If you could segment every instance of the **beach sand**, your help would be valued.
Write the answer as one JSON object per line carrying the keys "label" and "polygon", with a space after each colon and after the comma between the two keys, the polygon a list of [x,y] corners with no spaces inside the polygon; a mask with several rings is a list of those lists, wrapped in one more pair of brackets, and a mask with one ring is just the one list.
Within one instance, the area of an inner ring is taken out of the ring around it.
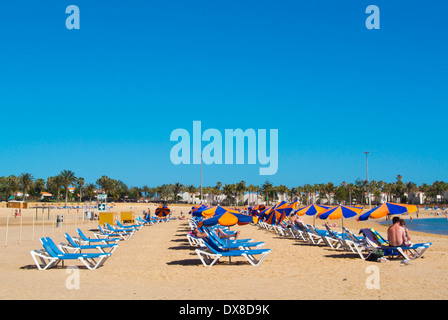
{"label": "beach sand", "polygon": [[[101,268],[91,271],[84,268],[79,269],[79,290],[68,285],[73,274],[67,266],[83,266],[79,261],[67,261],[63,267],[41,271],[36,268],[29,252],[42,247],[38,238],[43,235],[52,237],[56,243],[66,242],[62,232],[67,232],[73,236],[77,234],[75,230],[78,226],[89,236],[93,236],[92,230],[96,229],[95,221],[82,223],[81,218],[71,219],[70,213],[66,213],[63,228],[54,228],[52,222],[42,225],[41,221],[35,221],[33,238],[31,217],[36,214],[34,208],[23,211],[22,232],[20,236],[20,218],[15,219],[12,215],[12,209],[0,209],[0,299],[58,299],[104,299],[108,300],[129,299],[246,300],[259,299],[263,300],[330,299],[445,299],[448,295],[448,249],[447,236],[411,232],[413,242],[433,242],[432,247],[427,251],[425,258],[411,261],[409,265],[401,264],[399,259],[383,263],[363,261],[357,255],[321,246],[311,245],[297,240],[284,238],[253,225],[235,226],[231,230],[241,230],[241,238],[252,238],[256,241],[264,241],[272,251],[258,267],[253,267],[243,258],[233,258],[230,265],[226,259],[210,268],[204,267],[185,237],[190,229],[187,220],[176,220],[142,228],[128,241],[121,241],[117,249]],[[385,236],[386,227],[370,221],[361,223],[347,218],[343,225],[357,234],[360,228],[372,226]],[[117,212],[132,209],[139,216],[148,205],[127,204],[114,207]],[[372,275],[371,266],[377,267],[379,274],[379,289],[369,289],[366,285]],[[182,210],[186,214],[191,206],[171,206],[176,218]],[[6,243],[5,221],[9,214],[8,242]],[[325,221],[318,220],[315,225],[321,226]],[[427,217],[429,213],[421,212],[420,217]],[[306,221],[312,223],[312,217],[305,217]],[[59,211],[51,212],[52,219]],[[329,223],[342,224],[338,220]],[[156,207],[151,204],[151,213]]]}

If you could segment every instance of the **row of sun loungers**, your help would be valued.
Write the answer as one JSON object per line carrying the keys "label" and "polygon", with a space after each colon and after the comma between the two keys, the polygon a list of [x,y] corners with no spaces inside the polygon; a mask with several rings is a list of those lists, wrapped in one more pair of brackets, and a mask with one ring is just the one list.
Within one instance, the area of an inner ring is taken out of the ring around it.
{"label": "row of sun loungers", "polygon": [[[117,221],[116,225],[112,226],[106,222],[104,227],[98,225],[98,232],[94,232],[92,237],[88,237],[78,228],[78,236],[73,237],[66,233],[64,235],[68,243],[61,243],[57,246],[50,237],[44,237],[39,239],[44,249],[32,250],[30,253],[36,265],[39,270],[45,270],[56,266],[60,263],[66,260],[78,260],[90,270],[94,270],[102,266],[106,260],[110,257],[117,248],[120,241],[127,241],[146,224],[138,222],[132,225],[124,225]],[[90,250],[96,250],[93,252]]]}
{"label": "row of sun loungers", "polygon": [[[223,239],[217,236],[213,228],[208,228],[204,227],[200,230],[207,233],[207,237],[201,238],[196,238],[191,232],[186,236],[191,246],[198,247],[195,251],[204,266],[209,267],[213,266],[220,258],[225,257],[230,259],[233,257],[244,257],[252,266],[258,266],[272,250],[266,249],[261,248],[266,244],[263,242],[254,242],[253,239],[234,239],[236,238]],[[189,220],[189,223],[192,230],[198,227],[197,226],[194,220]]]}
{"label": "row of sun loungers", "polygon": [[396,256],[404,258],[406,260],[412,260],[418,258],[423,258],[424,254],[432,244],[430,243],[422,243],[416,244],[406,247],[391,247],[388,242],[374,229],[361,229],[362,236],[357,236],[345,227],[342,232],[336,232],[326,225],[326,230],[320,229],[311,225],[302,223],[292,224],[288,227],[284,227],[280,225],[271,225],[263,221],[259,221],[258,226],[267,230],[275,232],[281,236],[293,238],[315,245],[324,245],[336,250],[351,252],[357,254],[362,260],[368,260],[375,250],[379,249],[383,251],[385,256]]}

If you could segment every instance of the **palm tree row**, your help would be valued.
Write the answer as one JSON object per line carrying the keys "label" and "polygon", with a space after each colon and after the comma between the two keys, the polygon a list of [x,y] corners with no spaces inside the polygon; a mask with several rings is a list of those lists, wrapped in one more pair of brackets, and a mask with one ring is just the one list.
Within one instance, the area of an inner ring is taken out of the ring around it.
{"label": "palm tree row", "polygon": [[[441,181],[436,181],[430,185],[424,183],[419,186],[413,182],[403,182],[402,175],[397,175],[395,182],[369,181],[358,179],[353,183],[343,182],[339,185],[335,185],[331,182],[316,184],[307,184],[291,187],[283,185],[275,186],[268,181],[261,185],[248,184],[244,181],[232,184],[225,184],[218,182],[213,186],[206,186],[202,188],[203,195],[207,197],[208,202],[215,204],[220,203],[224,205],[253,205],[259,203],[271,204],[281,200],[290,201],[296,200],[305,205],[313,203],[352,204],[368,204],[368,193],[372,202],[377,204],[384,201],[408,203],[412,200],[408,198],[411,193],[420,192],[425,194],[424,203],[446,203],[445,193],[448,189],[448,183]],[[31,173],[23,173],[19,176],[0,177],[0,200],[16,199],[18,191],[22,193],[21,200],[39,200],[42,192],[48,192],[54,195],[56,201],[60,201],[61,194],[63,190],[65,203],[73,201],[93,200],[97,192],[104,192],[115,201],[149,199],[156,197],[164,201],[176,202],[182,200],[192,202],[200,196],[200,188],[193,185],[183,185],[179,182],[172,184],[165,184],[154,187],[129,187],[122,181],[102,176],[94,183],[85,184],[85,179],[81,177],[76,177],[74,172],[69,170],[63,170],[58,175],[49,177],[45,180],[41,179],[35,179]],[[182,193],[187,193],[188,197],[181,197]]]}

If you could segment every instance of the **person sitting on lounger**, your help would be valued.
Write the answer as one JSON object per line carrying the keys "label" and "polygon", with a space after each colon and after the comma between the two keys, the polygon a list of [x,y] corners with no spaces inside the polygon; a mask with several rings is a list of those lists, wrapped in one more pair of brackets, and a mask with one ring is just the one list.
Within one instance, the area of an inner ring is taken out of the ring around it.
{"label": "person sitting on lounger", "polygon": [[411,240],[408,229],[406,228],[405,224],[406,224],[404,219],[400,219],[400,223],[401,227],[405,228],[404,229],[406,242],[405,240],[405,242],[407,246],[413,245],[412,244],[410,240]]}
{"label": "person sitting on lounger", "polygon": [[395,247],[406,247],[407,245],[406,243],[405,230],[400,224],[400,218],[398,217],[394,217],[392,221],[393,225],[392,226],[388,228],[387,234],[389,243],[390,246]]}
{"label": "person sitting on lounger", "polygon": [[[239,235],[240,231],[237,231],[235,235],[229,235],[223,232],[220,228],[216,228],[216,233],[219,238],[228,238],[233,237],[237,238]],[[192,232],[193,235],[198,238],[203,238],[208,237],[207,233],[206,232],[202,232],[197,228],[195,228]]]}

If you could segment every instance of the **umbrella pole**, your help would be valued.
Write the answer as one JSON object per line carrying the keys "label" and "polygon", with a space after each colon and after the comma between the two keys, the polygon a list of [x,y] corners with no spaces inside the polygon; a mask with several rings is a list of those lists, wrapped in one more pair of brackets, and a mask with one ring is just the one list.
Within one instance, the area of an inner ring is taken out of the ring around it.
{"label": "umbrella pole", "polygon": [[[230,253],[230,226],[228,226],[228,237],[227,239],[228,243],[228,247]],[[229,254],[229,264],[231,264],[231,258]]]}

